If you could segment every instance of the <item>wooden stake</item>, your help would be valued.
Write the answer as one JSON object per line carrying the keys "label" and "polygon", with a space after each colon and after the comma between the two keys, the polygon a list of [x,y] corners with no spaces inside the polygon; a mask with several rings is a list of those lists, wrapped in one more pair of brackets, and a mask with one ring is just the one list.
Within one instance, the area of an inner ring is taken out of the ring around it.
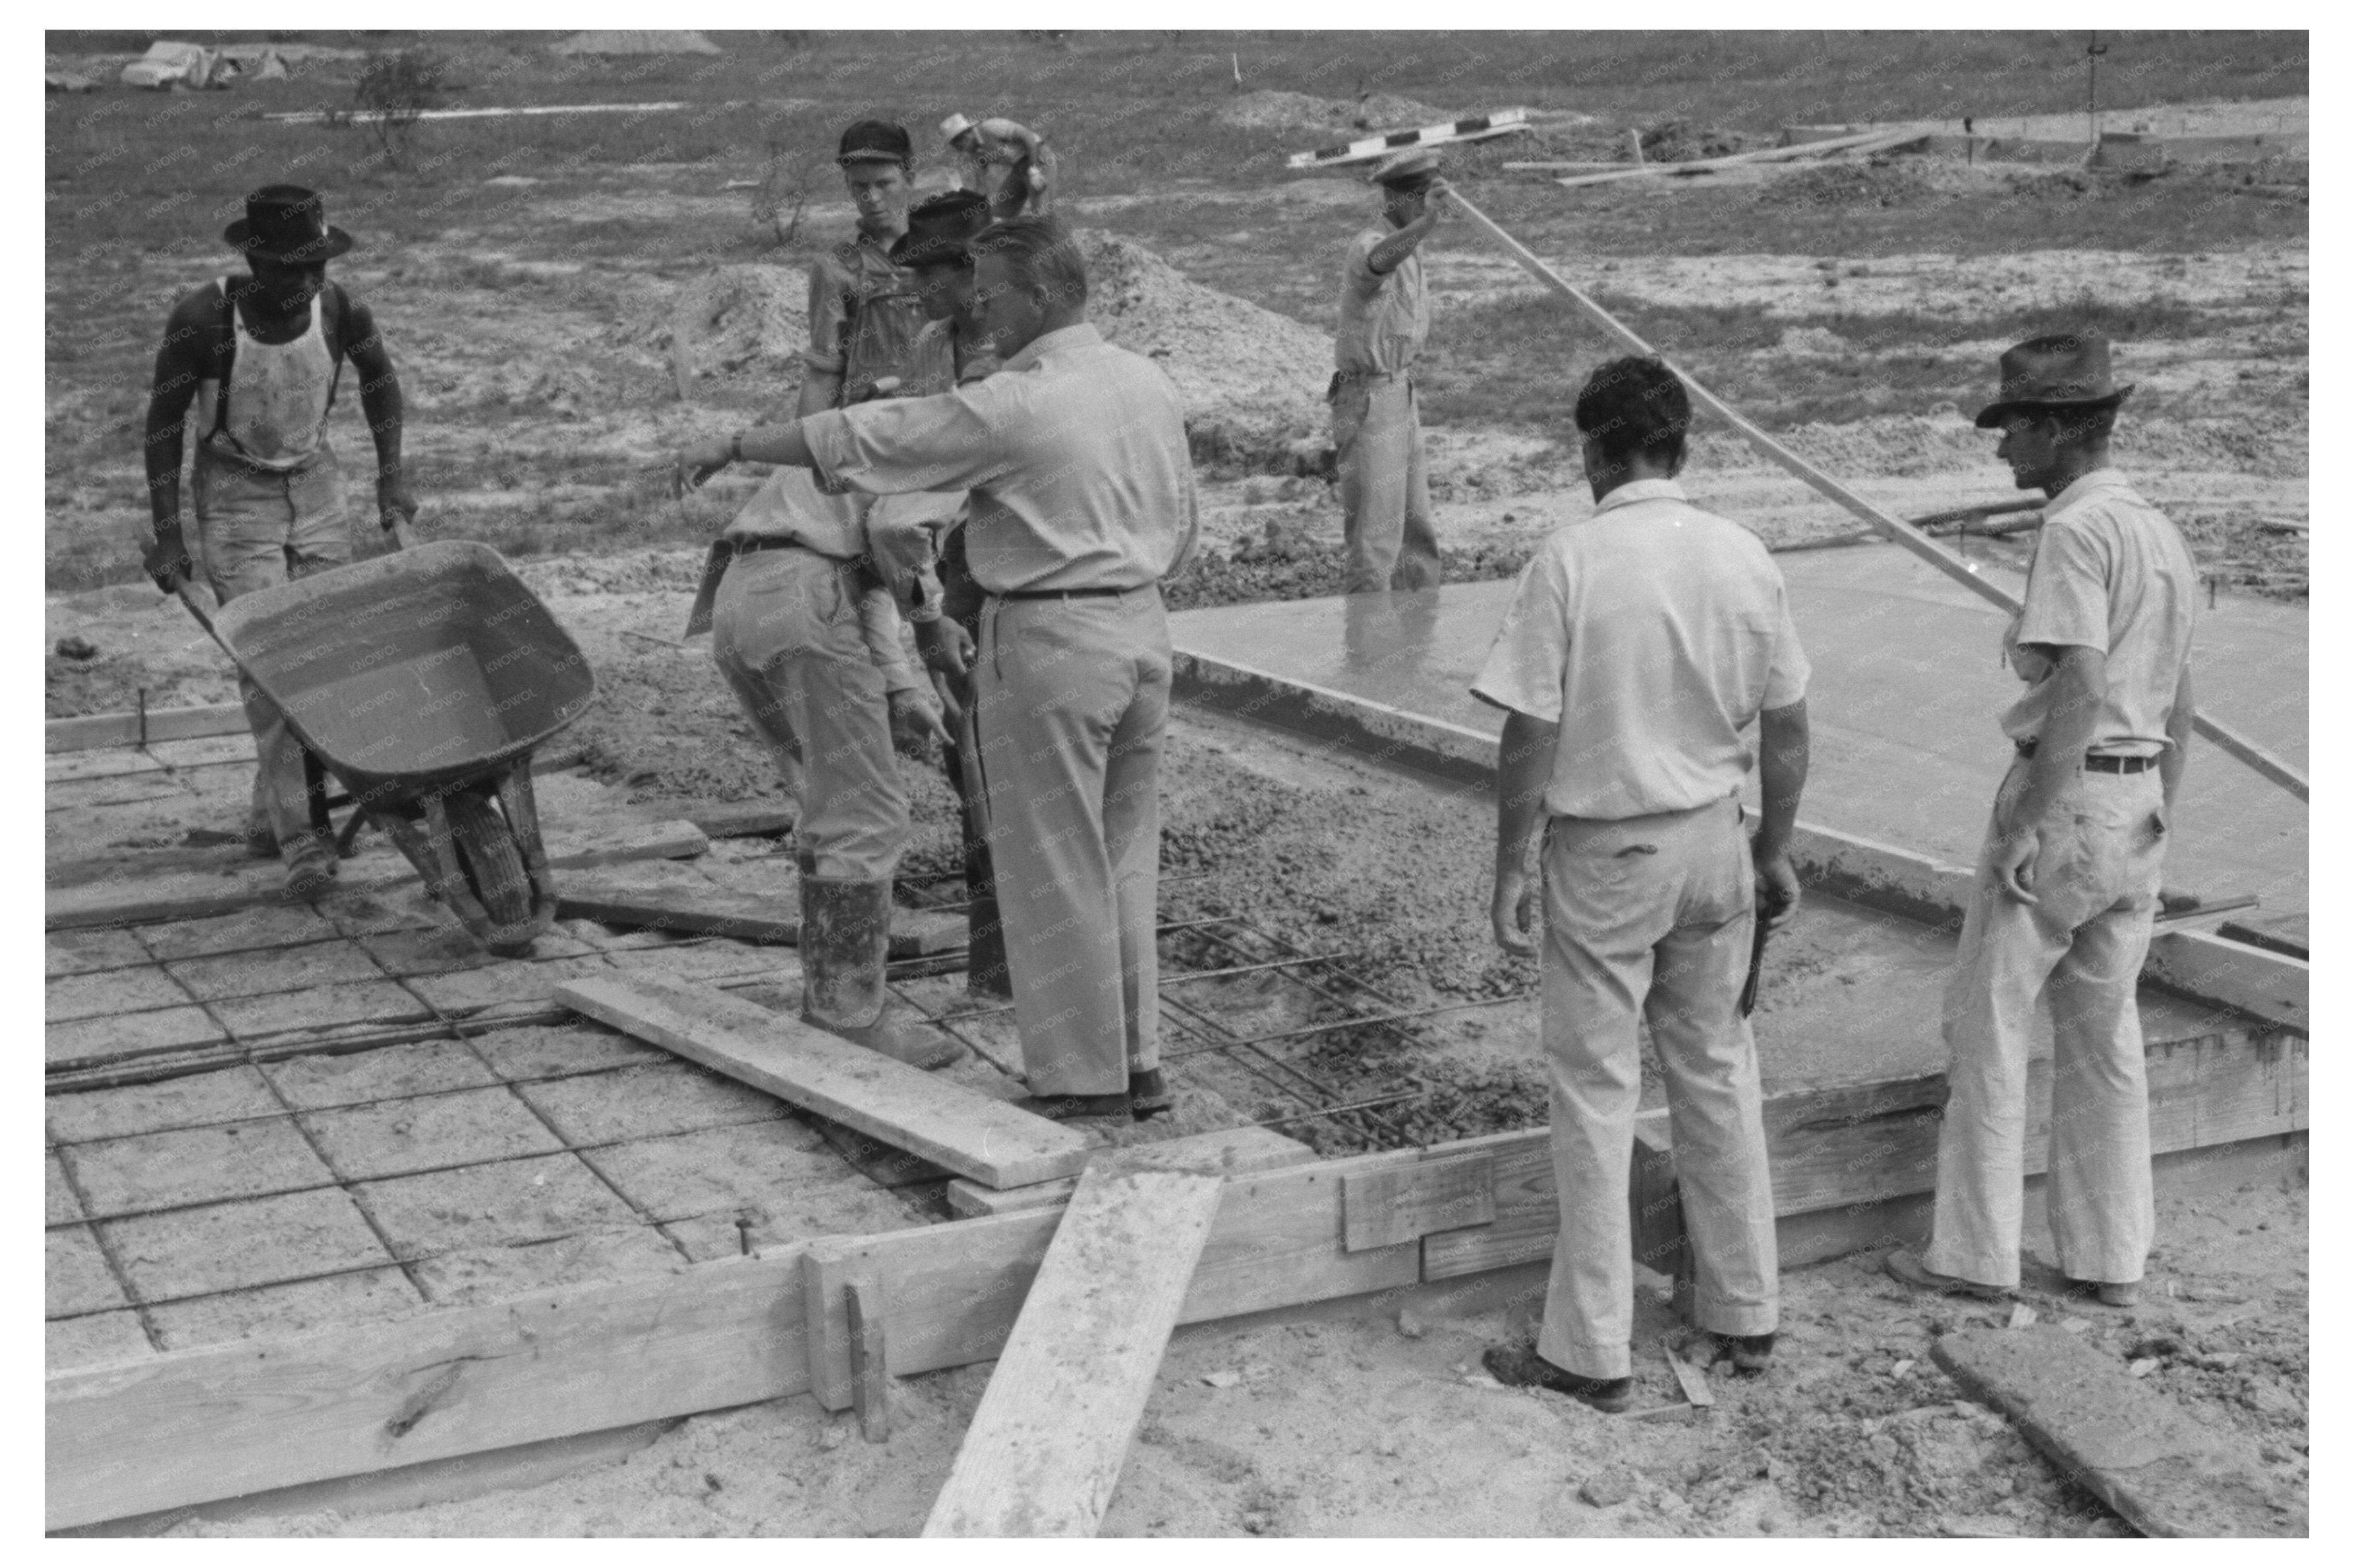
{"label": "wooden stake", "polygon": [[[2016,613],[2021,602],[1913,525],[1878,508],[1755,426],[1582,291],[1576,289],[1463,196],[1459,187],[1449,186],[1447,198],[1501,246],[1529,273],[1561,296],[1632,354],[1659,359],[1681,379],[1693,401],[1715,414],[1761,454],[1988,601]],[[2289,765],[2202,713],[2195,719],[2198,731],[2231,755],[2303,800],[2309,800],[2309,781]]]}
{"label": "wooden stake", "polygon": [[890,1432],[886,1340],[877,1287],[873,1280],[853,1280],[847,1287],[854,1403],[865,1440],[873,1444],[887,1441]]}

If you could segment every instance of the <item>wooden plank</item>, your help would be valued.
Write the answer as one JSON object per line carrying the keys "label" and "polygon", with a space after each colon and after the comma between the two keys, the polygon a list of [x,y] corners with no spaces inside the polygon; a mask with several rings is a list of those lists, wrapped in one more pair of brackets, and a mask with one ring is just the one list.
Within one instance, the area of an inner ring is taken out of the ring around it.
{"label": "wooden plank", "polygon": [[670,1274],[557,1288],[481,1307],[431,1308],[391,1322],[249,1340],[54,1374],[47,1378],[45,1527],[57,1530],[285,1487],[802,1393],[808,1383],[797,1251],[684,1266]]}
{"label": "wooden plank", "polygon": [[1558,1226],[1549,1128],[1539,1128],[1469,1139],[1447,1148],[1459,1151],[1482,1150],[1490,1156],[1494,1175],[1492,1222],[1484,1226],[1431,1234],[1423,1239],[1423,1277],[1434,1281],[1551,1258]]}
{"label": "wooden plank", "polygon": [[872,1444],[887,1441],[890,1430],[887,1342],[878,1290],[871,1281],[852,1281],[848,1287],[849,1334],[853,1377],[853,1399],[864,1439]]}
{"label": "wooden plank", "polygon": [[2153,937],[2142,976],[2177,994],[2225,1006],[2301,1032],[2310,1030],[2309,961],[2204,932],[2180,930]]}
{"label": "wooden plank", "polygon": [[1554,183],[1571,188],[1642,175],[1685,176],[1725,167],[1790,161],[1842,153],[1854,155],[1892,148],[1920,138],[1926,132],[1917,129],[1892,131],[1881,130],[1794,145],[1780,145],[1694,160],[1638,164],[1606,172],[1558,180]]}
{"label": "wooden plank", "polygon": [[624,827],[599,826],[592,829],[550,830],[546,833],[549,866],[558,870],[589,869],[618,863],[659,859],[687,859],[702,857],[709,849],[709,839],[689,821],[668,821]]}
{"label": "wooden plank", "polygon": [[1025,1537],[1092,1538],[1109,1502],[1225,1192],[1224,1179],[1210,1172],[1127,1168],[1107,1158],[1081,1175],[925,1526],[926,1538]]}
{"label": "wooden plank", "polygon": [[[1692,400],[1723,419],[1755,450],[1960,584],[2009,611],[2020,609],[2020,600],[1978,572],[1972,565],[1909,524],[1875,506],[1744,418],[1581,291],[1575,288],[1457,191],[1449,190],[1450,202],[1507,250],[1531,275],[1559,294],[1632,354],[1659,358],[1684,384]],[[2194,720],[2199,732],[2266,778],[2303,800],[2309,800],[2308,781],[2287,764],[2202,713]],[[1616,174],[1560,182],[1564,185],[1622,177]],[[1829,149],[1834,142],[1809,144],[1816,151]],[[1751,159],[1761,154],[1730,154],[1733,159]],[[1867,150],[1860,141],[1851,150]]]}
{"label": "wooden plank", "polygon": [[2167,1538],[2291,1536],[2306,1534],[2308,1518],[2303,1501],[2268,1477],[2242,1437],[2193,1419],[2170,1399],[2128,1374],[2121,1362],[2055,1324],[2014,1330],[1975,1327],[1943,1335],[1931,1346],[1933,1358],[1967,1393],[2003,1414],[2070,1478],[2098,1496],[2146,1536]]}
{"label": "wooden plank", "polygon": [[143,743],[233,735],[249,731],[249,722],[241,702],[152,708],[145,713],[143,734],[141,715],[133,711],[47,720],[44,749],[50,754],[99,748],[130,747]]}
{"label": "wooden plank", "polygon": [[[1315,1161],[1318,1157],[1311,1148],[1265,1127],[1246,1126],[1166,1139],[1150,1146],[1229,1176],[1286,1168]],[[947,1199],[951,1211],[960,1217],[1055,1207],[1067,1202],[1078,1181],[1073,1177],[999,1191],[959,1177],[947,1183]]]}
{"label": "wooden plank", "polygon": [[[892,1364],[899,1376],[991,1359],[1005,1343],[1063,1211],[1034,1210],[864,1237],[820,1238],[810,1243],[806,1261],[812,1393],[830,1410],[851,1406],[845,1286],[850,1278],[874,1277],[889,1303]],[[1420,1151],[1405,1150],[1230,1178],[1218,1219],[1185,1297],[1179,1321],[1190,1323],[1412,1285],[1421,1277],[1417,1244],[1349,1254],[1342,1245],[1341,1182],[1351,1172],[1418,1161]],[[1129,1164],[1149,1160],[1161,1145],[1142,1145],[1120,1151]]]}
{"label": "wooden plank", "polygon": [[1344,1245],[1352,1253],[1412,1241],[1431,1233],[1490,1224],[1495,1215],[1493,1156],[1484,1151],[1444,1160],[1427,1160],[1412,1166],[1361,1172],[1345,1179],[1343,1190]]}
{"label": "wooden plank", "polygon": [[[557,919],[589,918],[611,925],[720,936],[752,944],[797,945],[800,927],[798,906],[777,898],[734,892],[727,889],[633,884],[609,878],[567,877],[558,890]],[[964,946],[963,919],[933,912],[899,908],[894,910],[888,953],[894,959],[926,957]]]}
{"label": "wooden plank", "polygon": [[1086,1135],[844,1041],[792,1017],[709,988],[667,980],[580,979],[556,989],[557,1001],[721,1073],[966,1176],[1001,1187],[1046,1180],[1080,1171],[1092,1144]]}

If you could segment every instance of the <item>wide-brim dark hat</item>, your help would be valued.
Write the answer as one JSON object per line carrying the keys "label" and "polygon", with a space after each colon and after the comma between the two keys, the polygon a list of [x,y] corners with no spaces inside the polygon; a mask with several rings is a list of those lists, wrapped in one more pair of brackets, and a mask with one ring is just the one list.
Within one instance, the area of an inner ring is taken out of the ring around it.
{"label": "wide-brim dark hat", "polygon": [[987,198],[979,193],[962,190],[928,197],[909,210],[907,232],[892,245],[887,255],[894,263],[905,267],[949,264],[970,266],[973,261],[970,242],[990,223],[991,215]]}
{"label": "wide-brim dark hat", "polygon": [[1436,149],[1414,146],[1380,162],[1368,176],[1369,183],[1388,187],[1414,190],[1425,187],[1442,174],[1442,159]]}
{"label": "wide-brim dark hat", "polygon": [[2134,390],[2134,383],[2116,387],[2112,377],[2109,344],[2105,338],[2093,334],[2049,334],[2020,344],[2000,355],[1999,398],[1980,410],[1974,422],[1978,429],[1993,429],[2012,413],[2052,411],[2088,412],[2116,407]]}
{"label": "wide-brim dark hat", "polygon": [[247,217],[233,222],[223,231],[226,243],[247,255],[297,265],[329,260],[347,252],[355,243],[349,233],[324,223],[323,198],[315,192],[296,185],[269,185],[254,192],[246,198]]}

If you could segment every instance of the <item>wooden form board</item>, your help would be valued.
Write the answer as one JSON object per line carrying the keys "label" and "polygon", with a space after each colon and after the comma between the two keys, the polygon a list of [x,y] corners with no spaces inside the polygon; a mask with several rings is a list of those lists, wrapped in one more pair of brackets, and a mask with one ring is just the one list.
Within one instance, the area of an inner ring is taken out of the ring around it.
{"label": "wooden form board", "polygon": [[285,1487],[779,1397],[808,1386],[798,1251],[684,1266],[673,1274],[559,1288],[482,1307],[431,1308],[394,1322],[243,1340],[50,1375],[47,1382],[46,1528],[63,1529]]}
{"label": "wooden form board", "polygon": [[1343,1178],[1344,1247],[1352,1253],[1415,1241],[1430,1233],[1489,1224],[1494,1218],[1494,1157],[1484,1150],[1407,1165],[1363,1171]]}
{"label": "wooden form board", "polygon": [[1599,173],[1559,179],[1557,185],[1575,187],[1646,175],[1677,177],[1702,175],[1719,168],[1782,162],[1841,154],[1857,155],[1891,149],[1927,134],[1921,129],[1902,129],[1894,131],[1880,130],[1794,145],[1775,146],[1694,160],[1638,164]]}
{"label": "wooden form board", "polygon": [[1029,1290],[922,1533],[928,1537],[1094,1537],[1147,1404],[1190,1280],[1220,1207],[1225,1183],[1217,1174],[1173,1170],[1128,1170],[1107,1159],[1082,1174]]}
{"label": "wooden form board", "polygon": [[[902,1375],[992,1359],[1004,1345],[1063,1213],[1049,1208],[864,1237],[824,1238],[810,1242],[805,1256],[812,1393],[829,1409],[849,1408],[853,1391],[845,1287],[853,1279],[875,1281],[884,1305],[894,1372]],[[1419,1162],[1417,1150],[1360,1157],[1229,1179],[1218,1220],[1186,1290],[1178,1322],[1191,1323],[1414,1284],[1420,1277],[1418,1243],[1350,1253],[1342,1244],[1342,1183],[1352,1173]]]}
{"label": "wooden form board", "polygon": [[[1765,1118],[1786,1267],[1820,1260],[1909,1234],[1915,1199],[1932,1192],[1945,1088],[1942,1074],[1914,1079],[1776,1095],[1765,1102]],[[2152,1155],[2164,1155],[2309,1130],[2308,1041],[2290,1032],[2242,1032],[2151,1046],[2147,1056]],[[1424,1277],[1436,1280],[1549,1258],[1558,1226],[1548,1133],[1535,1128],[1448,1147],[1486,1151],[1494,1163],[1494,1220],[1488,1224],[1424,1237]],[[2024,1174],[2044,1172],[2050,1130],[2050,1061],[2031,1063]],[[1638,1117],[1638,1141],[1671,1149],[1668,1113],[1656,1109]]]}
{"label": "wooden form board", "polygon": [[800,1020],[710,988],[669,980],[581,979],[557,988],[555,1000],[587,1015],[956,1172],[995,1186],[1011,1186],[1076,1173],[1093,1147],[1087,1135],[840,1039]]}
{"label": "wooden form board", "polygon": [[[1449,195],[1454,205],[1507,250],[1515,261],[1633,354],[1660,359],[1684,384],[1692,400],[1720,418],[1762,455],[1959,583],[2007,610],[2019,610],[2020,601],[1916,527],[1875,506],[1744,418],[1582,291],[1570,284],[1456,190]],[[2285,762],[2202,712],[2196,717],[2196,729],[2228,753],[2303,800],[2309,800],[2309,782]],[[1754,161],[1774,153],[1790,154],[1810,150],[1784,148],[1732,155],[1730,159]],[[1615,173],[1558,182],[1568,185],[1625,176]],[[1840,144],[1835,141],[1810,144],[1813,151],[1823,151]]]}
{"label": "wooden form board", "polygon": [[[1188,1167],[1212,1170],[1228,1177],[1314,1162],[1318,1157],[1310,1147],[1263,1127],[1246,1126],[1166,1139],[1148,1147],[1182,1160]],[[1076,1177],[1001,1190],[957,1177],[947,1184],[947,1199],[951,1211],[961,1217],[1056,1207],[1066,1202],[1078,1183]]]}
{"label": "wooden form board", "polygon": [[2000,1412],[2069,1476],[2113,1507],[2143,1535],[2160,1538],[2305,1535],[2307,1526],[2306,1508],[2269,1479],[2243,1438],[2196,1422],[2169,1398],[2130,1376],[2116,1360],[2054,1324],[2012,1330],[1970,1328],[1943,1335],[1932,1345],[1933,1359],[1971,1395]]}
{"label": "wooden form board", "polygon": [[[614,925],[720,936],[752,944],[797,945],[801,924],[797,907],[776,898],[732,892],[719,887],[645,886],[606,878],[567,876],[557,892],[558,919],[586,917]],[[888,951],[892,959],[925,957],[962,948],[966,937],[962,918],[934,912],[894,909]]]}

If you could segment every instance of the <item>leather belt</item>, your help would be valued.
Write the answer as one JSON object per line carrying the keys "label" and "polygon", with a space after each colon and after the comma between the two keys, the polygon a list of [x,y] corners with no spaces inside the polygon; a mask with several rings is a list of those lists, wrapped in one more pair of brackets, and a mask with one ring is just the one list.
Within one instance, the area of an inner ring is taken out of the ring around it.
{"label": "leather belt", "polygon": [[761,535],[737,540],[732,546],[732,554],[739,557],[745,555],[779,548],[808,548],[798,537],[790,535]]}
{"label": "leather belt", "polygon": [[[2085,770],[2125,775],[2139,773],[2158,767],[2158,757],[2135,757],[2088,753],[2082,761]],[[2031,758],[2036,754],[2037,741],[2031,739],[2015,743],[2018,753],[2022,758]]]}
{"label": "leather belt", "polygon": [[990,598],[1016,601],[1068,599],[1073,599],[1118,597],[1144,590],[1156,585],[1148,583],[1126,588],[1095,587],[1063,589],[1025,589],[989,594]]}

